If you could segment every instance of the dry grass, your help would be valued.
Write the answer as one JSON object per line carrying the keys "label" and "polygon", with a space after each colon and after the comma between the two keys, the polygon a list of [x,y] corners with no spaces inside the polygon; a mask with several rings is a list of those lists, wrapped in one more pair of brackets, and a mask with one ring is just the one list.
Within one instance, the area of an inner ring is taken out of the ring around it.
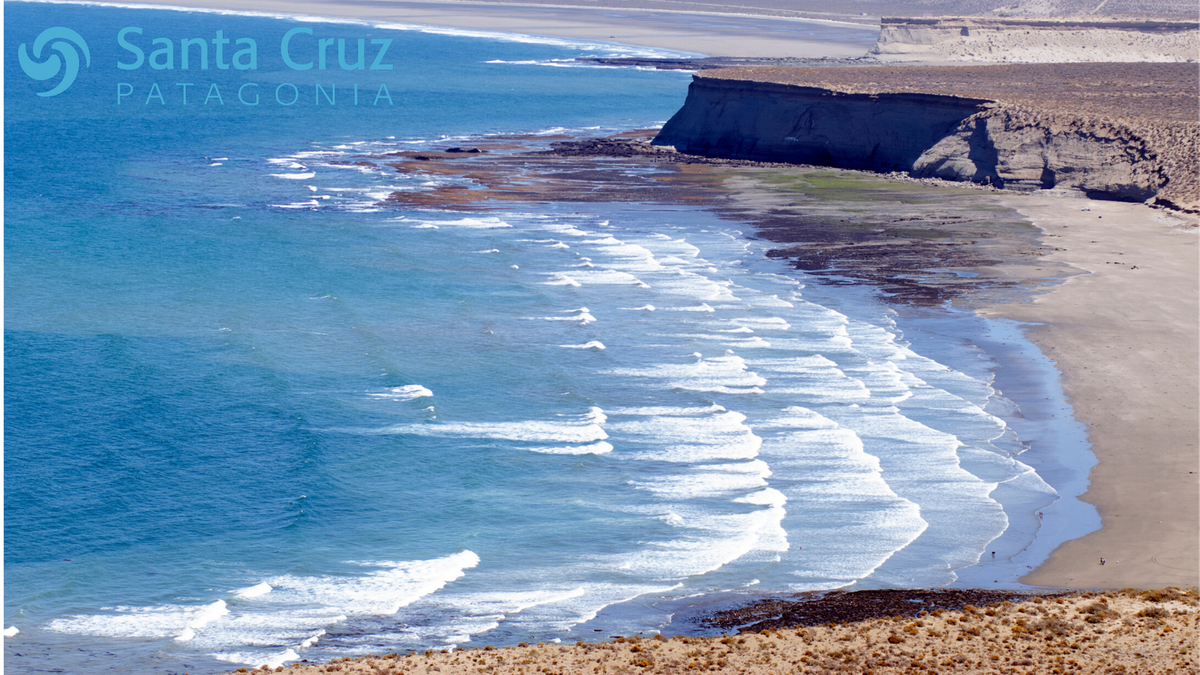
{"label": "dry grass", "polygon": [[622,638],[606,643],[566,645],[541,644],[495,649],[491,647],[338,660],[324,665],[302,663],[274,670],[292,675],[314,675],[327,673],[397,675],[457,674],[514,675],[557,674],[659,674],[715,672],[755,675],[774,673],[866,673],[876,675],[907,673],[1136,673],[1140,674],[1197,673],[1197,590],[1168,589],[1163,591],[1085,592],[1050,598],[1037,597],[1018,603],[1004,602],[982,607],[966,606],[960,611],[935,610],[912,617],[894,617],[710,638]]}

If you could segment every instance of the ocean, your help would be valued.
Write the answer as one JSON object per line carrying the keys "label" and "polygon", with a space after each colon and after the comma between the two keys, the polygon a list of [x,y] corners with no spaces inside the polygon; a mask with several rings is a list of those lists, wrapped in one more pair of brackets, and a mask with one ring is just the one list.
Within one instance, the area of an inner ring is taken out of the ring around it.
{"label": "ocean", "polygon": [[[311,18],[71,4],[7,2],[5,78],[5,667],[10,672],[218,673],[240,667],[374,653],[704,631],[697,608],[754,594],[855,587],[1019,586],[1018,578],[1060,542],[1096,525],[1077,500],[1092,460],[1049,363],[1010,325],[951,310],[906,320],[867,287],[825,286],[772,258],[747,227],[699,207],[645,203],[528,203],[477,212],[388,204],[391,193],[430,190],[458,179],[398,172],[358,159],[505,137],[597,136],[660,125],[684,102],[689,73],[582,65],[576,57],[678,54],[613,44]],[[1002,360],[1021,377],[1003,396],[993,381]]]}

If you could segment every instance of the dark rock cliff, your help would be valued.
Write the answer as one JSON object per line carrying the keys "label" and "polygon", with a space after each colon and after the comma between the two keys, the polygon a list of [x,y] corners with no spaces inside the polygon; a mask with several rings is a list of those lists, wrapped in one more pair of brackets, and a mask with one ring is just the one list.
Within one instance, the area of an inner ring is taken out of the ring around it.
{"label": "dark rock cliff", "polygon": [[908,172],[914,176],[986,183],[1001,187],[1028,189],[1072,188],[1094,197],[1141,201],[1155,200],[1192,211],[1199,207],[1191,162],[1172,157],[1164,148],[1187,139],[1174,139],[1164,132],[1137,130],[1118,122],[1051,114],[983,99],[920,93],[845,93],[822,88],[696,75],[683,108],[672,117],[654,140],[655,145],[669,145],[684,153],[716,157],[819,165],[845,168]]}

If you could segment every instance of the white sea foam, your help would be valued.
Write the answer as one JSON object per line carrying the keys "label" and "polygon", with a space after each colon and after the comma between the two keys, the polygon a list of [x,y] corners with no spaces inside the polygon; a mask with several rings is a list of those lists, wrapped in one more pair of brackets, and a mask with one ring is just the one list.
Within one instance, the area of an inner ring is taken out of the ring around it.
{"label": "white sea foam", "polygon": [[710,573],[756,550],[770,551],[775,559],[779,552],[788,550],[787,537],[779,525],[786,513],[782,507],[770,507],[745,514],[731,514],[704,518],[702,523],[683,518],[691,526],[692,535],[672,540],[652,543],[636,553],[623,557],[617,567],[623,572],[653,579],[674,579]]}
{"label": "white sea foam", "polygon": [[287,173],[271,174],[273,177],[291,180],[304,180],[315,177],[315,172],[294,173]]}
{"label": "white sea foam", "polygon": [[294,649],[290,648],[278,653],[244,652],[216,653],[211,655],[216,659],[230,663],[251,665],[257,667],[265,666],[273,669],[281,666],[290,661],[300,660],[300,656]]}
{"label": "white sea foam", "polygon": [[556,321],[567,321],[576,322],[583,326],[594,322],[598,319],[585,307],[573,310],[566,310],[562,313],[569,314],[573,313],[573,316],[538,317],[543,320]]}
{"label": "white sea foam", "polygon": [[[174,638],[180,642],[194,643],[222,660],[250,665],[279,664],[300,658],[295,650],[309,649],[324,632],[323,628],[356,616],[389,616],[412,603],[439,590],[479,563],[479,557],[469,550],[441,558],[419,561],[358,563],[361,568],[375,568],[367,573],[317,576],[287,575],[273,577],[251,589],[270,586],[272,591],[249,595],[234,594],[238,603],[228,606],[222,599],[206,605],[192,606],[171,604],[147,607],[118,607],[106,614],[71,616],[51,621],[47,629],[57,632],[117,638]],[[243,647],[255,644],[283,644],[293,645],[278,652],[244,651]]]}
{"label": "white sea foam", "polygon": [[723,357],[701,358],[691,364],[662,364],[646,368],[621,368],[603,371],[609,374],[658,379],[667,387],[706,392],[742,394],[763,394],[761,387],[767,384],[767,380],[748,370],[746,363],[742,358],[734,355],[728,355]]}
{"label": "white sea foam", "polygon": [[609,423],[607,429],[623,438],[639,439],[643,444],[640,450],[630,451],[630,458],[673,462],[684,464],[722,460],[744,460],[756,457],[763,440],[745,423],[746,417],[739,412],[724,412],[694,417],[669,415],[637,417],[615,420]]}
{"label": "white sea foam", "polygon": [[727,412],[725,407],[714,404],[706,407],[651,406],[625,407],[615,409],[610,413],[615,415],[646,416],[693,416],[716,413]]}
{"label": "white sea foam", "polygon": [[650,286],[635,276],[626,272],[610,269],[582,268],[571,272],[573,279],[578,280],[576,284],[601,285],[630,285],[642,288],[650,288]]}
{"label": "white sea foam", "polygon": [[405,401],[434,396],[432,391],[423,386],[414,384],[390,388],[388,391],[379,393],[370,393],[367,395],[376,398],[386,399],[400,401]]}
{"label": "white sea foam", "polygon": [[792,327],[787,321],[779,317],[763,317],[757,318],[749,317],[733,318],[731,323],[756,330],[787,330]]}
{"label": "white sea foam", "polygon": [[635,487],[652,491],[663,497],[679,501],[691,501],[697,499],[759,490],[767,486],[766,478],[771,472],[762,461],[756,460],[745,464],[747,468],[741,468],[736,464],[709,467],[705,470],[694,470],[688,473],[672,475],[658,480],[634,481]]}
{"label": "white sea foam", "polygon": [[184,641],[192,639],[197,629],[201,629],[229,614],[229,610],[222,599],[209,604],[197,606],[163,605],[152,607],[140,607],[118,606],[110,614],[98,615],[78,615],[52,620],[48,626],[50,630],[58,632],[113,637],[180,638]]}
{"label": "white sea foam", "polygon": [[[430,606],[448,610],[463,617],[454,627],[462,631],[460,642],[467,642],[473,636],[497,626],[502,621],[510,630],[563,631],[592,620],[604,607],[632,600],[642,595],[668,592],[678,588],[679,584],[668,585],[662,584],[606,582],[547,581],[559,576],[559,569],[529,569],[532,590],[513,591],[500,589],[433,598]],[[498,619],[485,624],[486,617]]]}
{"label": "white sea foam", "polygon": [[490,439],[529,442],[586,444],[607,439],[608,435],[601,426],[608,419],[600,408],[592,407],[588,413],[580,415],[564,415],[562,421],[547,421],[535,420],[516,422],[430,422],[423,424],[402,424],[365,432],[386,435],[398,434],[433,437]]}
{"label": "white sea foam", "polygon": [[315,199],[314,199],[303,202],[298,202],[286,204],[271,204],[272,207],[290,209],[308,209],[315,208],[320,206],[320,202]]}
{"label": "white sea foam", "polygon": [[582,284],[577,281],[573,278],[565,274],[559,273],[549,273],[550,281],[542,282],[546,285],[561,286],[567,286],[580,287]]}
{"label": "white sea foam", "polygon": [[3,632],[4,637],[13,637],[20,633],[19,629],[15,626],[10,626],[5,628]]}
{"label": "white sea foam", "polygon": [[591,444],[576,446],[542,447],[530,447],[525,449],[535,452],[547,454],[580,455],[591,454],[597,455],[606,454],[612,452],[613,446],[607,442],[602,441]]}
{"label": "white sea foam", "polygon": [[239,590],[234,593],[239,597],[244,598],[252,598],[259,597],[268,593],[271,592],[272,588],[267,582],[263,582],[256,585]]}
{"label": "white sea foam", "polygon": [[301,649],[307,649],[318,643],[320,637],[325,635],[328,633],[324,629],[320,629],[313,634],[302,641],[299,645]]}
{"label": "white sea foam", "polygon": [[575,345],[559,345],[562,347],[576,349],[584,349],[605,350],[606,348],[602,342],[596,341],[590,341],[586,343]]}
{"label": "white sea foam", "polygon": [[496,217],[473,218],[468,217],[455,220],[445,220],[423,221],[423,224],[431,224],[440,227],[455,227],[463,229],[505,229],[513,227],[509,223]]}

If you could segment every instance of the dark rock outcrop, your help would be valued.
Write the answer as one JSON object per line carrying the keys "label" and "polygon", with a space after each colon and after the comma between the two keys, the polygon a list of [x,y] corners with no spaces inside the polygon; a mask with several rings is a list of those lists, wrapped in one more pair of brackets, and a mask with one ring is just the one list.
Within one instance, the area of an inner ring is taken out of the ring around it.
{"label": "dark rock outcrop", "polygon": [[1195,145],[1190,126],[1167,125],[1159,129],[1137,129],[1118,120],[1101,120],[1044,111],[985,99],[922,93],[847,93],[825,88],[695,75],[683,108],[670,119],[653,142],[657,145],[669,145],[684,153],[734,159],[783,162],[884,171],[905,171],[917,177],[935,177],[1022,189],[1076,189],[1098,198],[1142,201],[1157,200],[1188,211],[1200,207],[1196,192],[1195,155],[1179,149]]}

